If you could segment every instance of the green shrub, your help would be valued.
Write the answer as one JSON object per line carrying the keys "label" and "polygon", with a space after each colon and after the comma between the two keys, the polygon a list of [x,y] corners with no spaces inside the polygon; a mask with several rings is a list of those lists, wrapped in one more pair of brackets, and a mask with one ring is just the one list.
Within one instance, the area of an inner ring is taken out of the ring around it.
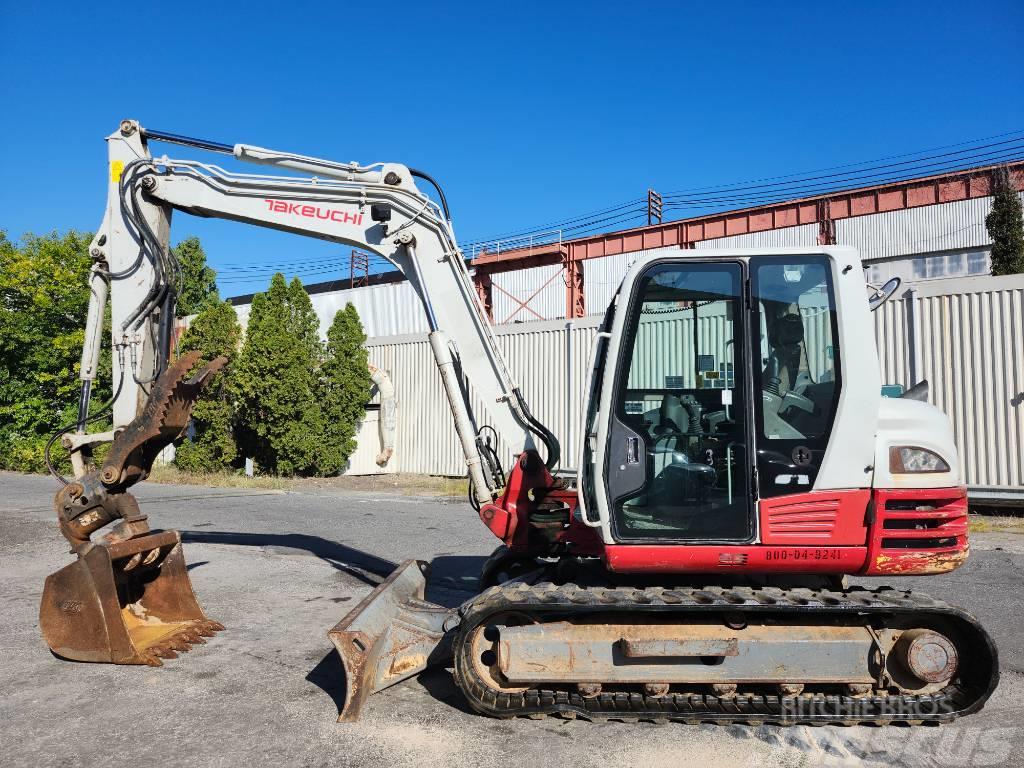
{"label": "green shrub", "polygon": [[1024,273],[1024,220],[1020,198],[1011,180],[1008,170],[1005,166],[996,171],[994,176],[992,209],[986,218],[986,228],[992,240],[992,275],[1002,275]]}
{"label": "green shrub", "polygon": [[231,386],[237,403],[235,436],[243,456],[252,457],[260,471],[285,475],[319,473],[324,427],[323,411],[319,399],[319,372],[322,347],[318,332],[318,321],[308,296],[297,277],[288,285],[279,272],[273,277],[269,291],[254,296],[243,346],[235,364]]}
{"label": "green shrub", "polygon": [[235,409],[231,392],[231,363],[237,353],[241,331],[234,308],[227,301],[210,304],[199,313],[183,336],[179,345],[179,354],[199,350],[202,364],[222,355],[228,358],[228,363],[213,382],[204,389],[193,410],[191,437],[176,448],[175,463],[181,469],[191,472],[218,472],[228,469],[235,463],[238,453],[232,429]]}
{"label": "green shrub", "polygon": [[325,474],[335,474],[345,469],[348,458],[356,447],[355,437],[357,428],[365,415],[365,407],[370,397],[372,384],[367,365],[367,352],[363,345],[366,338],[357,310],[349,302],[344,309],[337,312],[327,335],[327,346],[321,381],[325,431],[320,469]]}

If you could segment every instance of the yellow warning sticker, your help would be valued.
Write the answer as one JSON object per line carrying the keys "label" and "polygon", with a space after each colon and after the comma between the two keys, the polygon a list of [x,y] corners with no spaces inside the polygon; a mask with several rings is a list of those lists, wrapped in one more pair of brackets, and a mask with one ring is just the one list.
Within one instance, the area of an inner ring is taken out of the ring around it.
{"label": "yellow warning sticker", "polygon": [[111,183],[119,183],[122,174],[124,169],[124,162],[119,160],[111,161],[110,168]]}

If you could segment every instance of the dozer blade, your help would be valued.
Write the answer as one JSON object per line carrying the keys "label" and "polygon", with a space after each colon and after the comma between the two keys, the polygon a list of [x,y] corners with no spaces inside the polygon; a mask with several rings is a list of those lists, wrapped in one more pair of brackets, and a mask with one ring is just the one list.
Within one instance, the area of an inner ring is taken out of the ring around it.
{"label": "dozer blade", "polygon": [[429,566],[424,561],[408,560],[401,564],[392,574],[346,615],[328,634],[338,651],[344,669],[346,693],[344,704],[338,718],[339,722],[351,722],[357,720],[367,697],[421,672],[429,666],[445,663],[451,658],[451,632],[445,631],[449,617],[454,617],[454,610],[424,600]]}
{"label": "dozer blade", "polygon": [[97,543],[84,549],[77,560],[46,578],[40,610],[40,625],[45,639],[55,654],[70,660],[160,666],[163,659],[175,657],[225,627],[206,618],[194,594],[186,567],[178,531],[162,531],[115,543]]}

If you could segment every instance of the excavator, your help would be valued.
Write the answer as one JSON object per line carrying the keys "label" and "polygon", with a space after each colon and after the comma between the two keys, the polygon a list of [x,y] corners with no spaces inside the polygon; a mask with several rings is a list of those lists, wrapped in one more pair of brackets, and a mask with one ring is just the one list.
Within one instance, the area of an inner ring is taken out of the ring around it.
{"label": "excavator", "polygon": [[[483,566],[478,594],[452,609],[425,600],[429,564],[405,561],[328,633],[342,661],[346,698],[338,720],[355,720],[370,695],[436,664],[448,665],[471,708],[485,715],[737,723],[937,723],[979,711],[998,684],[997,650],[987,631],[966,611],[913,590],[848,587],[846,577],[924,576],[952,572],[968,557],[968,504],[950,421],[926,399],[926,382],[897,397],[883,397],[870,312],[896,285],[869,292],[856,250],[840,246],[659,252],[632,265],[604,315],[591,349],[580,448],[573,471],[562,470],[559,440],[534,414],[501,353],[458,244],[443,190],[429,174],[400,164],[340,162],[244,144],[226,144],[154,130],[127,119],[109,138],[107,210],[93,241],[78,423],[59,435],[75,470],[56,495],[57,521],[76,559],[46,580],[40,611],[41,630],[54,655],[71,660],[159,666],[224,628],[205,615],[191,588],[178,531],[151,529],[129,489],[147,476],[158,453],[182,434],[195,399],[225,361],[171,356],[177,267],[168,242],[172,212],[231,220],[355,247],[384,258],[402,272],[422,302],[430,346],[466,462],[472,507],[501,544]],[[97,411],[90,406],[110,300],[113,399]],[[243,173],[206,162],[152,155],[153,144],[171,144],[265,167],[265,173]],[[109,413],[113,430],[90,434],[89,423]],[[100,466],[92,458],[99,443],[111,443]]]}

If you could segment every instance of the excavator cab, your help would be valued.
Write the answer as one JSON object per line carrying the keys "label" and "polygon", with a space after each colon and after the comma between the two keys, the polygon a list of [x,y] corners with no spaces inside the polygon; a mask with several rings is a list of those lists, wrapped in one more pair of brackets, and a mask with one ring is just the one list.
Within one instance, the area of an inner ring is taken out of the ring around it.
{"label": "excavator cab", "polygon": [[607,461],[619,462],[608,475],[607,485],[613,534],[618,542],[665,541],[745,541],[753,531],[749,491],[749,385],[742,373],[748,335],[743,322],[744,265],[736,263],[681,264],[677,261],[652,266],[642,278],[626,312],[629,318],[620,357],[616,364],[613,405],[610,415]]}
{"label": "excavator cab", "polygon": [[[862,294],[844,308],[847,326],[840,330],[838,282],[853,272],[854,253],[810,253],[805,250],[788,255],[735,252],[650,260],[634,269],[619,291],[614,316],[606,320],[608,341],[590,403],[588,429],[591,441],[579,473],[592,523],[601,528],[604,544],[757,544],[761,531],[757,500],[813,491],[822,472],[841,475],[850,488],[870,487],[873,457],[877,364],[872,342],[855,328],[870,321]],[[865,369],[856,388],[844,389],[841,368],[845,362]],[[842,400],[860,405],[862,421],[838,414]],[[825,463],[830,446],[833,458],[845,453],[860,465]],[[842,335],[854,339],[848,349]]]}

